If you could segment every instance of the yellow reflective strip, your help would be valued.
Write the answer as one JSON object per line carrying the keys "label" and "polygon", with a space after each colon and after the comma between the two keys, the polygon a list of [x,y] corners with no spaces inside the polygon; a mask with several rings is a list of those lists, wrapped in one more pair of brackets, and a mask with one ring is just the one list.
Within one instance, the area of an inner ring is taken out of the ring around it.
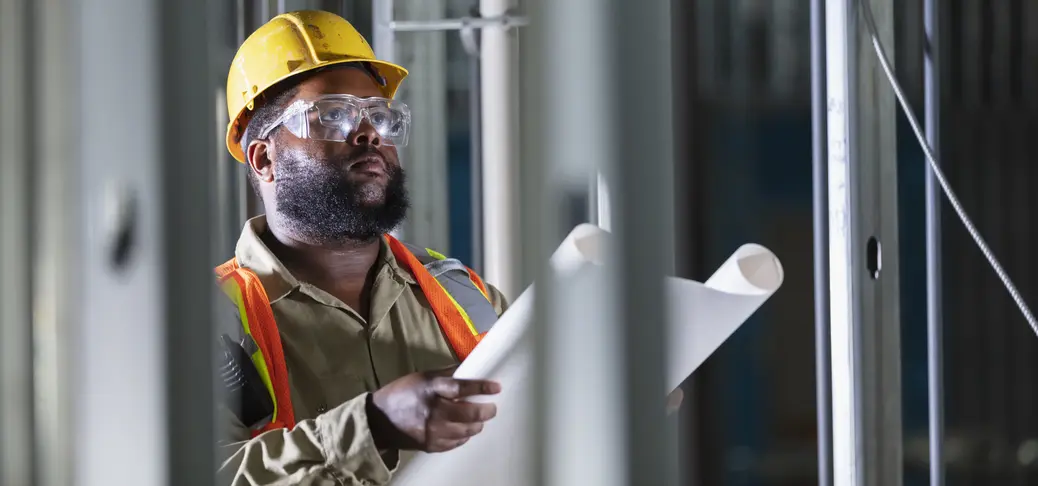
{"label": "yellow reflective strip", "polygon": [[[239,314],[245,334],[251,337],[251,332],[244,298],[241,290],[237,282],[234,278],[227,278],[221,288],[238,307]],[[277,416],[277,402],[267,366],[261,350],[257,350],[250,357],[270,395],[274,407],[274,411],[272,417],[272,422]]]}
{"label": "yellow reflective strip", "polygon": [[426,249],[427,253],[431,256],[439,260],[445,260],[446,256],[442,254],[431,249]]}
{"label": "yellow reflective strip", "polygon": [[241,320],[244,329],[247,334],[251,335],[248,318],[248,315],[246,311],[245,301],[242,292],[234,278],[229,278],[222,284],[222,289],[228,296],[238,307]]}
{"label": "yellow reflective strip", "polygon": [[464,308],[458,304],[456,300],[453,297],[439,281],[438,279],[434,279],[443,292],[444,292],[458,311],[474,336],[478,336],[479,334],[470,318]]}

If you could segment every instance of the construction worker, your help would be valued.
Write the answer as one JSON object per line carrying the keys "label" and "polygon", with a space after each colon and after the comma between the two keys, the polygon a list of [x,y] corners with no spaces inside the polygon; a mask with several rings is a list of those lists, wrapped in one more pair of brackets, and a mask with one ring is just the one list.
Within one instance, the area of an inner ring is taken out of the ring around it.
{"label": "construction worker", "polygon": [[411,115],[405,105],[392,99],[408,71],[394,64],[377,60],[365,39],[345,20],[328,12],[304,11],[279,15],[253,33],[240,47],[230,67],[227,85],[229,123],[226,140],[229,151],[244,167],[265,208],[265,215],[248,221],[239,239],[234,258],[216,269],[217,280],[238,314],[233,326],[222,333],[228,367],[220,370],[239,401],[219,405],[227,426],[220,447],[226,454],[219,472],[222,484],[385,484],[410,451],[447,451],[466,443],[497,413],[494,403],[468,403],[465,396],[498,394],[501,386],[489,381],[452,379],[449,367],[461,361],[506,308],[506,299],[462,264],[431,250],[405,245],[388,234],[404,219],[409,204],[397,148],[407,143]]}

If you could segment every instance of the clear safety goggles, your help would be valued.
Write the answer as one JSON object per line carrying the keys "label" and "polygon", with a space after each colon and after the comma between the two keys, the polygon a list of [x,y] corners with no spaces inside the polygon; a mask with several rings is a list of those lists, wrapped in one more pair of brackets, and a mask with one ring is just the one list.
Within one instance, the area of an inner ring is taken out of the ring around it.
{"label": "clear safety goggles", "polygon": [[409,109],[404,103],[390,99],[373,97],[364,98],[343,94],[337,95],[325,95],[315,100],[298,100],[290,105],[276,121],[262,132],[259,138],[264,139],[275,129],[282,125],[297,137],[317,140],[345,142],[350,134],[358,129],[363,120],[367,120],[374,128],[386,145],[403,146],[407,143],[411,118]]}

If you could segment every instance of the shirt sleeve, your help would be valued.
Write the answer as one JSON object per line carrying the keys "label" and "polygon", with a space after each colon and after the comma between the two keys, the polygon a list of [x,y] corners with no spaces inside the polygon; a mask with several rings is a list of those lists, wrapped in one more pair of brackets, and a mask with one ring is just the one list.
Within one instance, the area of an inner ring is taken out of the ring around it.
{"label": "shirt sleeve", "polygon": [[301,421],[293,428],[271,430],[250,439],[250,432],[228,408],[221,406],[219,410],[222,439],[218,445],[222,463],[218,473],[218,484],[238,486],[265,485],[297,485],[378,486],[388,484],[398,461],[387,465],[376,447],[369,428],[365,405],[369,394],[365,393],[338,406],[310,420]]}

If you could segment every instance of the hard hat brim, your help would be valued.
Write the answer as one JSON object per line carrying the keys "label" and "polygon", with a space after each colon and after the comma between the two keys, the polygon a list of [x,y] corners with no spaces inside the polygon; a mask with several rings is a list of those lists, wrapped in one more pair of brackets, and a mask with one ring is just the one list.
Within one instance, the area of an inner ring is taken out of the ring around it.
{"label": "hard hat brim", "polygon": [[241,163],[245,163],[245,155],[240,142],[248,122],[242,118],[249,112],[253,111],[255,101],[272,87],[309,72],[329,67],[348,63],[361,62],[369,63],[376,67],[379,73],[385,80],[385,84],[382,88],[384,95],[388,98],[393,98],[402,82],[409,72],[404,68],[396,64],[375,59],[359,58],[345,58],[323,62],[301,70],[289,73],[276,80],[245,103],[242,108],[228,124],[226,132],[226,143],[228,150],[234,159]]}

